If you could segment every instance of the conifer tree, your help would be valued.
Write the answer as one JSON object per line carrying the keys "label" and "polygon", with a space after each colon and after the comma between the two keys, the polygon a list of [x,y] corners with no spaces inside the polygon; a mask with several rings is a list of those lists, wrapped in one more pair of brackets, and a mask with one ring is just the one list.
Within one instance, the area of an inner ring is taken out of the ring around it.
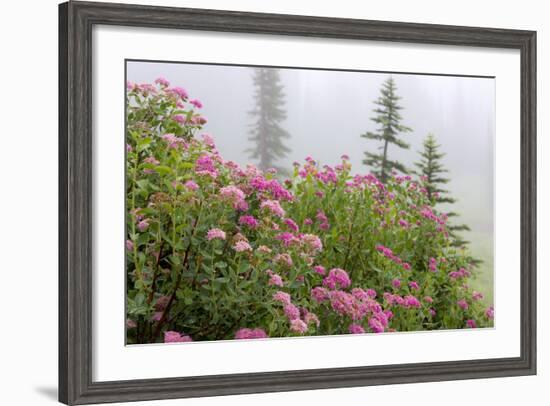
{"label": "conifer tree", "polygon": [[[441,161],[446,154],[439,151],[441,146],[437,142],[434,134],[428,134],[423,143],[423,149],[420,153],[421,159],[414,164],[418,168],[417,173],[422,179],[422,183],[427,192],[427,197],[435,204],[454,204],[456,201],[444,186],[451,180],[443,175],[449,171],[442,165]],[[465,224],[449,224],[448,229],[454,246],[464,246],[469,242],[465,240],[459,235],[459,231],[470,231],[470,228]],[[459,213],[453,212],[447,212],[448,218],[457,217]]]}
{"label": "conifer tree", "polygon": [[278,70],[270,68],[260,68],[255,70],[253,81],[255,88],[254,98],[256,105],[254,109],[249,113],[254,119],[248,140],[252,142],[253,146],[247,149],[250,158],[258,160],[258,167],[264,171],[271,168],[277,169],[282,174],[288,172],[277,164],[278,159],[285,157],[291,150],[284,144],[284,140],[291,137],[283,128],[280,123],[286,119],[286,113],[284,109],[285,97]]}
{"label": "conifer tree", "polygon": [[406,167],[401,163],[395,160],[389,159],[389,148],[392,144],[400,148],[407,149],[411,146],[398,137],[402,134],[413,130],[401,124],[402,117],[399,112],[402,108],[397,102],[401,99],[396,93],[396,87],[395,82],[391,76],[383,83],[380,93],[380,97],[374,102],[377,106],[373,111],[376,115],[370,119],[379,126],[374,132],[368,132],[360,136],[364,138],[381,142],[378,153],[365,152],[365,158],[362,163],[373,168],[373,172],[382,182],[386,181],[392,169],[407,173]]}

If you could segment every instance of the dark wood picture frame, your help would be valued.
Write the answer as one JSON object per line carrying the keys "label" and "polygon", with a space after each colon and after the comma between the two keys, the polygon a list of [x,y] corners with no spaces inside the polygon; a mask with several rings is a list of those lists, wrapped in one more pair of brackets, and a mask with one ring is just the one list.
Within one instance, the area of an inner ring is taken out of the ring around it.
{"label": "dark wood picture frame", "polygon": [[[536,374],[536,32],[527,31],[311,17],[302,16],[80,2],[69,2],[59,5],[59,401],[68,404],[80,404],[285,391],[510,376]],[[96,24],[299,36],[518,49],[521,55],[521,204],[521,352],[518,358],[484,359],[476,360],[290,371],[122,381],[96,382],[92,380],[92,195],[92,27]]]}

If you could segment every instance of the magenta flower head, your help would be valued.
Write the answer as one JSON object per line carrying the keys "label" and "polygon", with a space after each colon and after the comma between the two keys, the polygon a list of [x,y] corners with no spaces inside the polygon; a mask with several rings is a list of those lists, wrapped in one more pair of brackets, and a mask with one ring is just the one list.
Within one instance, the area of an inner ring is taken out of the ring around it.
{"label": "magenta flower head", "polygon": [[461,299],[456,302],[461,309],[466,310],[469,308],[467,301],[465,299]]}
{"label": "magenta flower head", "polygon": [[235,339],[257,339],[266,338],[268,337],[266,333],[263,329],[259,328],[251,329],[247,328],[243,328],[239,330],[238,330],[235,335]]}
{"label": "magenta flower head", "polygon": [[299,318],[295,318],[290,321],[290,330],[297,333],[302,334],[306,333],[308,328],[306,323],[300,319]]}
{"label": "magenta flower head", "polygon": [[149,226],[149,223],[147,219],[143,219],[145,220],[141,220],[137,225],[138,230],[141,232],[145,231]]}
{"label": "magenta flower head", "polygon": [[419,290],[420,288],[419,283],[415,281],[411,281],[410,283],[409,281],[409,287],[414,290]]}
{"label": "magenta flower head", "polygon": [[270,212],[274,215],[282,218],[283,217],[285,216],[285,212],[278,201],[274,200],[264,200],[260,205],[260,209],[265,209]]}
{"label": "magenta flower head", "polygon": [[364,328],[361,325],[357,324],[351,324],[348,329],[348,331],[352,334],[364,334],[365,332]]}
{"label": "magenta flower head", "polygon": [[188,102],[194,106],[199,109],[203,107],[203,104],[197,99],[193,99],[195,100],[191,100]]}
{"label": "magenta flower head", "polygon": [[157,84],[164,87],[168,87],[170,84],[168,80],[167,81],[164,77],[160,77],[156,79],[155,82]]}
{"label": "magenta flower head", "polygon": [[329,295],[327,290],[325,288],[321,287],[316,287],[311,290],[311,295],[312,299],[319,303],[323,302],[329,299]]}
{"label": "magenta flower head", "polygon": [[298,232],[299,230],[299,228],[295,221],[290,218],[286,218],[284,221],[285,224],[294,232]]}
{"label": "magenta flower head", "polygon": [[396,279],[393,279],[391,283],[393,287],[397,289],[398,288],[401,286],[401,281],[399,279],[395,278]]}
{"label": "magenta flower head", "polygon": [[283,281],[281,277],[277,274],[272,274],[269,279],[268,284],[270,286],[275,286],[282,287],[283,285]]}
{"label": "magenta flower head", "polygon": [[177,114],[172,117],[173,120],[180,124],[184,124],[185,122],[185,118],[184,116],[180,114]]}
{"label": "magenta flower head", "polygon": [[315,313],[307,312],[304,317],[304,321],[308,326],[311,324],[315,324],[318,328],[320,324],[320,321]]}
{"label": "magenta flower head", "polygon": [[300,314],[299,310],[296,306],[291,303],[289,303],[284,306],[284,312],[287,318],[291,321],[300,318]]}
{"label": "magenta flower head", "polygon": [[493,306],[491,306],[487,308],[485,312],[485,316],[489,319],[492,320],[494,319],[494,310]]}
{"label": "magenta flower head", "polygon": [[483,299],[484,295],[480,292],[474,291],[472,295],[472,299],[475,301],[477,301]]}
{"label": "magenta flower head", "polygon": [[195,191],[199,189],[199,187],[197,183],[196,184],[193,180],[189,180],[184,183],[184,187],[191,191]]}
{"label": "magenta flower head", "polygon": [[166,331],[164,334],[164,343],[173,343],[190,342],[192,341],[191,337],[187,335],[182,334],[178,332],[172,331]]}
{"label": "magenta flower head", "polygon": [[476,328],[477,326],[476,321],[472,319],[468,319],[467,321],[466,319],[466,324],[467,328]]}
{"label": "magenta flower head", "polygon": [[126,248],[128,251],[132,251],[134,247],[134,243],[130,240],[126,240]]}
{"label": "magenta flower head", "polygon": [[323,247],[322,243],[320,239],[317,235],[311,234],[305,234],[301,236],[301,243],[309,250],[313,252],[318,252],[322,251]]}
{"label": "magenta flower head", "polygon": [[373,317],[368,320],[368,324],[371,330],[375,333],[380,333],[384,332],[384,327],[381,322],[377,318]]}
{"label": "magenta flower head", "polygon": [[343,289],[348,288],[351,284],[351,280],[345,270],[338,268],[334,268],[329,271],[328,276],[324,278],[323,282],[323,286],[333,289],[337,288]]}
{"label": "magenta flower head", "polygon": [[239,219],[239,224],[246,226],[252,229],[253,229],[259,226],[259,222],[257,219],[250,215],[241,215]]}
{"label": "magenta flower head", "polygon": [[370,288],[366,290],[367,296],[372,299],[376,298],[377,294],[376,290]]}
{"label": "magenta flower head", "polygon": [[313,267],[314,272],[320,275],[323,275],[323,277],[326,273],[326,268],[321,265],[317,265]]}
{"label": "magenta flower head", "polygon": [[209,230],[207,234],[207,240],[210,241],[216,239],[225,240],[226,236],[226,233],[222,230],[218,228],[213,228]]}
{"label": "magenta flower head", "polygon": [[188,98],[188,94],[186,90],[181,87],[175,87],[168,89],[168,91],[178,96],[182,99],[186,99]]}
{"label": "magenta flower head", "polygon": [[420,302],[416,297],[409,295],[408,295],[404,297],[404,306],[410,308],[419,308],[421,307],[421,303]]}
{"label": "magenta flower head", "polygon": [[281,303],[286,305],[291,304],[291,299],[289,294],[285,292],[281,291],[277,291],[273,296],[273,300]]}
{"label": "magenta flower head", "polygon": [[252,251],[252,248],[249,243],[243,240],[239,241],[237,241],[233,247],[236,252],[239,252]]}

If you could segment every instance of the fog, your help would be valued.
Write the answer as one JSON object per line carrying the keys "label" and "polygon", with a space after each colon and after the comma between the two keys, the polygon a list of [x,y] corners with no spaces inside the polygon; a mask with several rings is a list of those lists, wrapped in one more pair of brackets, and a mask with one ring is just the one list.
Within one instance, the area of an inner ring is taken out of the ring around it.
{"label": "fog", "polygon": [[[493,217],[495,86],[495,79],[489,78],[402,74],[391,74],[395,81],[402,109],[402,123],[414,130],[401,137],[412,146],[407,151],[391,145],[388,155],[411,168],[418,157],[423,138],[430,132],[435,135],[444,153],[443,163],[449,171],[448,176],[451,180],[447,187],[457,200],[452,209],[462,214],[457,221],[468,224],[473,231],[462,235],[470,240],[473,253],[484,260],[484,273],[492,273]],[[308,155],[324,164],[337,164],[342,154],[348,154],[355,172],[368,172],[368,168],[362,164],[364,150],[375,151],[379,144],[360,137],[364,132],[375,130],[376,126],[370,119],[382,82],[389,77],[389,73],[354,72],[293,69],[280,69],[280,76],[284,88],[287,118],[281,125],[292,137],[284,143],[292,150],[287,157],[278,161],[279,166],[291,167],[293,161],[301,161]],[[213,136],[223,157],[244,164],[252,162],[244,151],[249,145],[248,137],[252,119],[248,113],[254,107],[252,79],[254,68],[246,67],[169,63],[127,62],[127,79],[132,82],[151,83],[159,76],[166,77],[172,85],[184,87],[192,97],[201,100],[204,105],[202,112],[208,120],[204,130]]]}

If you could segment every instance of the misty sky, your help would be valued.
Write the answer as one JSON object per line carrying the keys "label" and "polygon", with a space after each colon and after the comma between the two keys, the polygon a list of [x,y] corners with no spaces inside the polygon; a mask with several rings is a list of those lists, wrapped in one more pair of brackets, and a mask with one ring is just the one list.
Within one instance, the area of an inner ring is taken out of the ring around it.
{"label": "misty sky", "polygon": [[[446,155],[443,162],[448,169],[451,181],[447,186],[458,200],[453,209],[461,213],[461,221],[472,227],[472,233],[465,236],[475,242],[480,239],[486,253],[472,244],[472,250],[492,262],[492,253],[494,161],[495,81],[491,78],[481,78],[401,74],[392,74],[401,100],[403,124],[414,129],[403,137],[412,147],[408,150],[401,150],[393,145],[389,150],[389,156],[402,162],[410,168],[417,159],[423,138],[430,132],[434,134]],[[370,119],[382,82],[389,77],[390,73],[351,72],[320,70],[280,69],[280,77],[285,88],[287,119],[282,125],[292,136],[286,143],[292,153],[278,163],[290,167],[293,161],[302,161],[308,155],[324,164],[337,164],[342,153],[349,155],[355,172],[367,172],[368,168],[361,163],[364,150],[376,151],[378,143],[360,137],[364,132],[374,130],[376,126]],[[244,67],[169,63],[127,62],[127,79],[132,82],[151,83],[159,76],[166,77],[172,85],[184,87],[192,97],[201,100],[204,105],[202,112],[208,120],[204,130],[214,136],[218,148],[223,157],[244,164],[252,162],[243,151],[249,146],[249,129],[252,119],[248,113],[254,107],[252,78],[254,67]]]}

